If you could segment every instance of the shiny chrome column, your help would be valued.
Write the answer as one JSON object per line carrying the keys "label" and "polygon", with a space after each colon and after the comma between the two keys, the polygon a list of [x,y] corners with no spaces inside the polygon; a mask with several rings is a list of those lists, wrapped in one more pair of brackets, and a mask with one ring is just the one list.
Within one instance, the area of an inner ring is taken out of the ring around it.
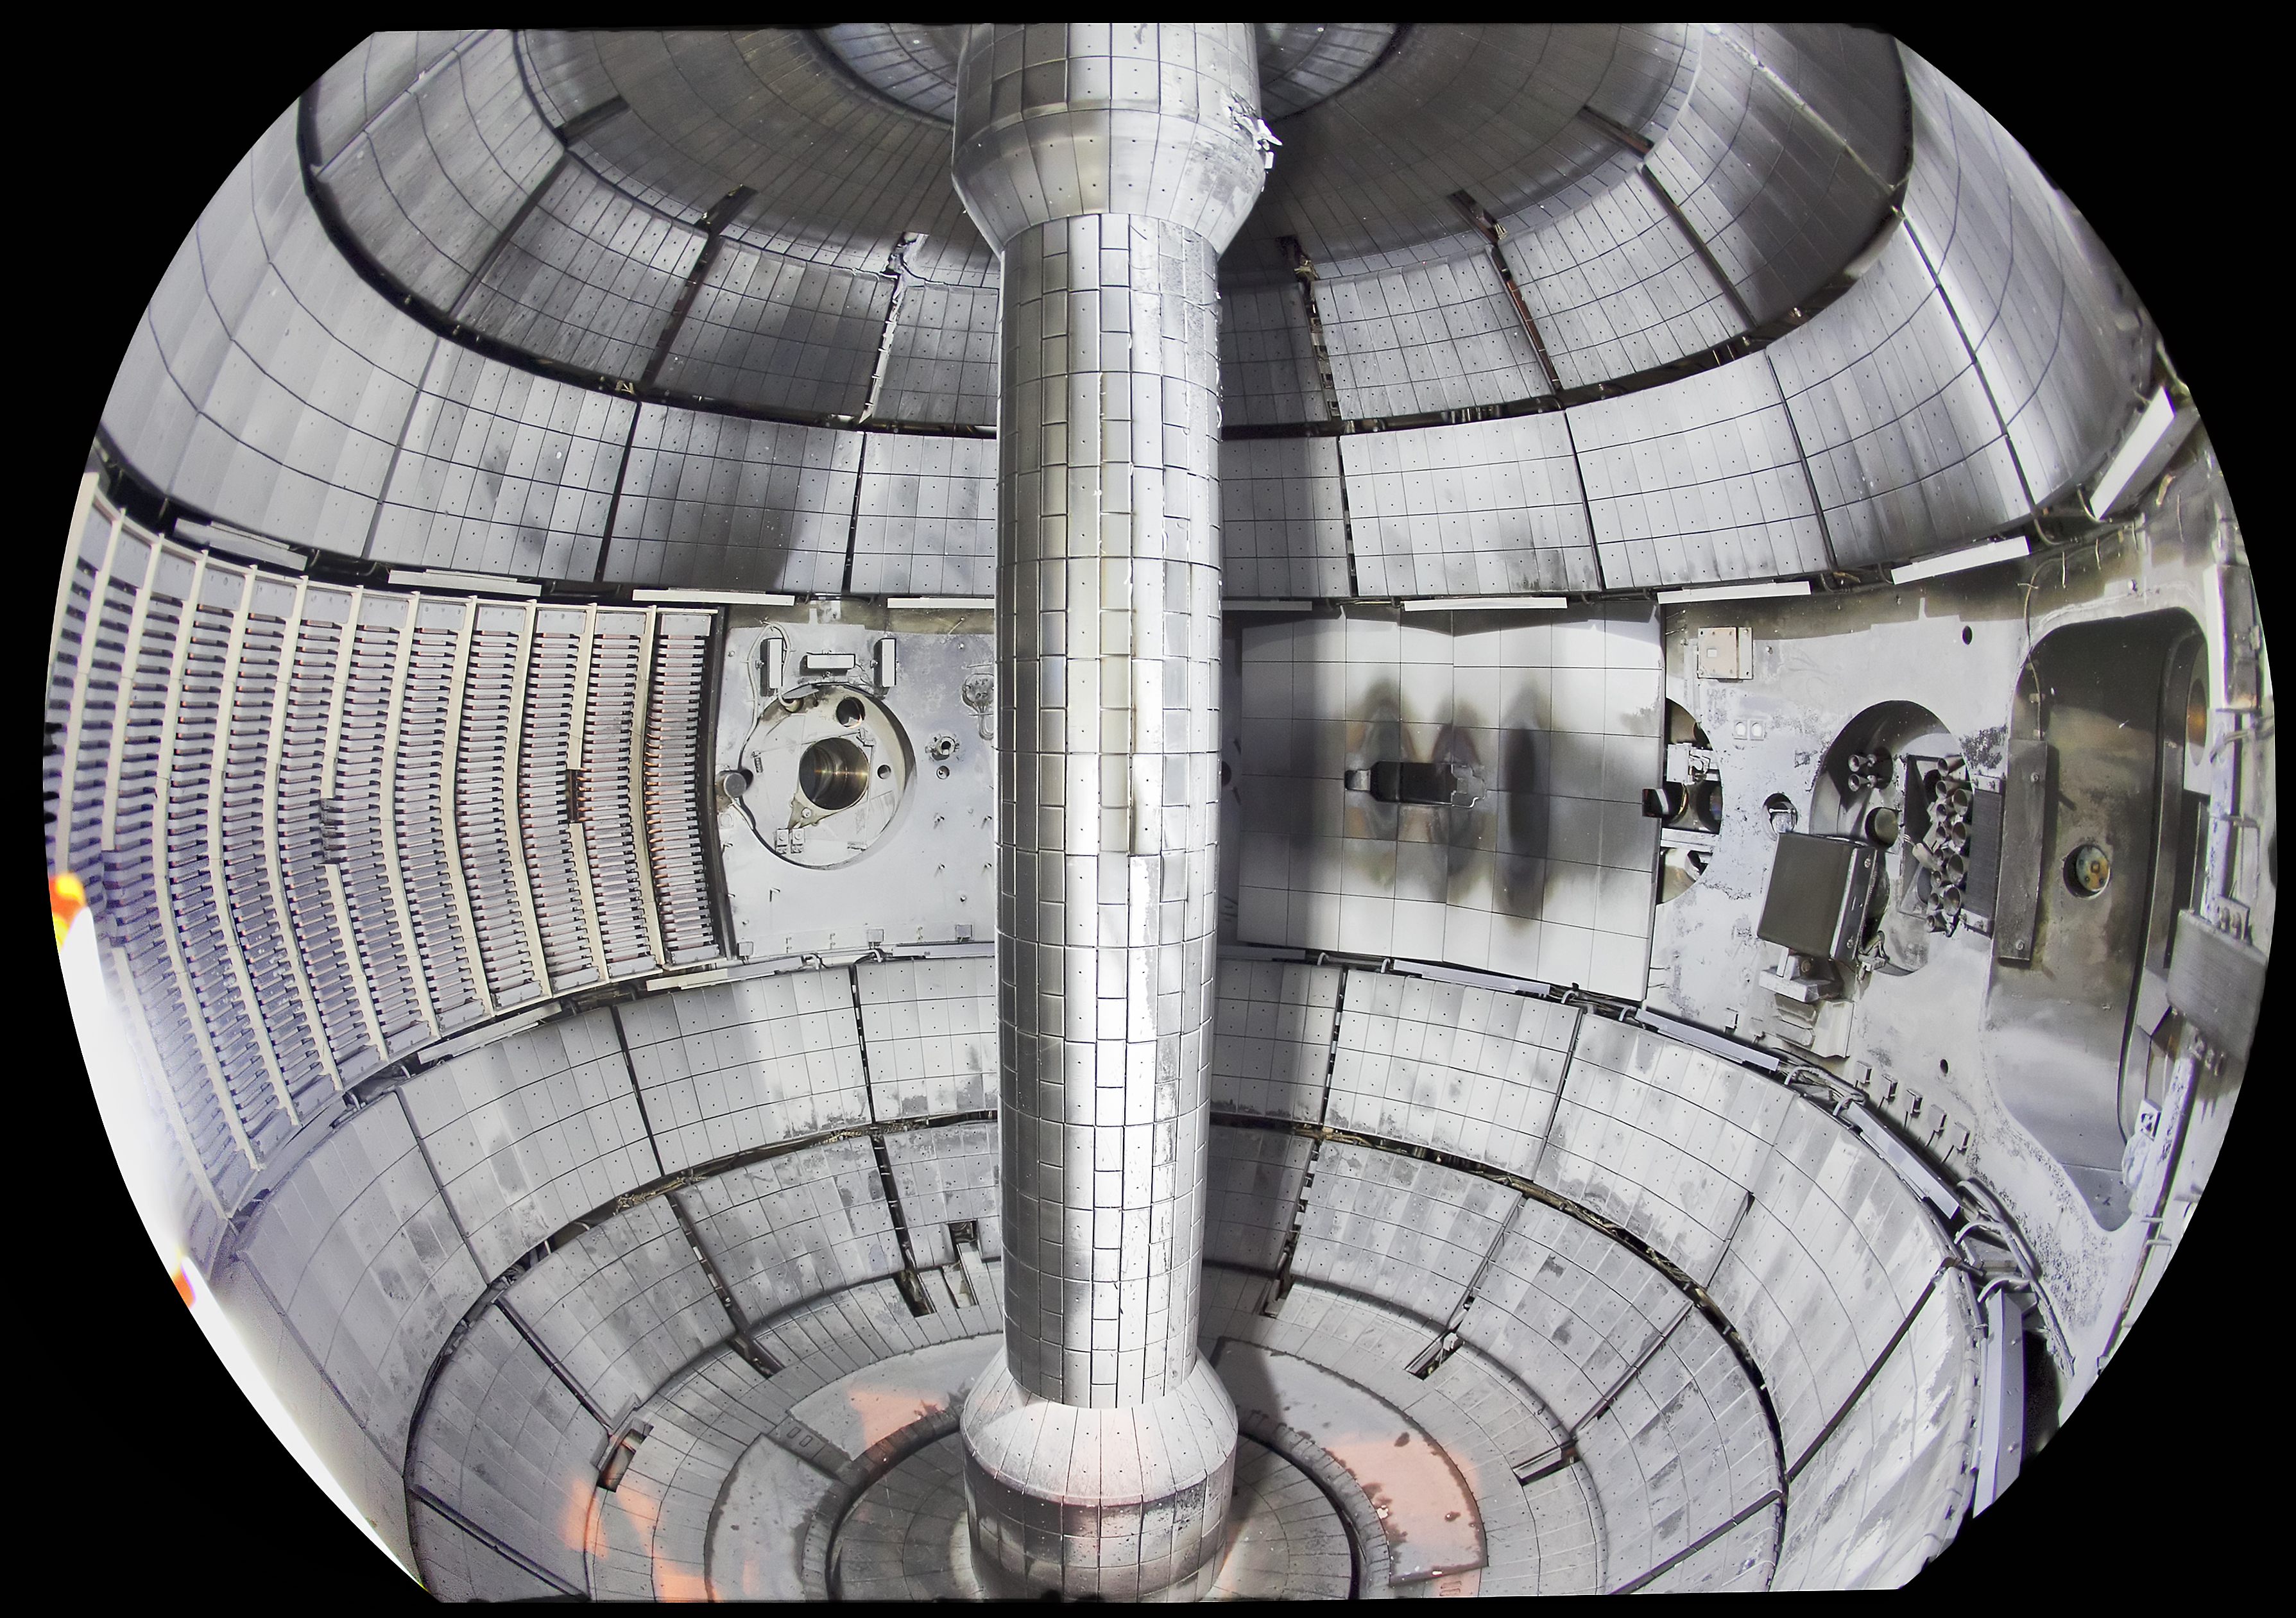
{"label": "shiny chrome column", "polygon": [[1196,1348],[1207,1158],[1207,1069],[1216,963],[1218,653],[1217,258],[1256,200],[1264,176],[1255,50],[1250,24],[972,25],[959,56],[955,180],[970,214],[1004,258],[997,582],[1001,1073],[1005,1347],[976,1384],[963,1415],[976,1565],[988,1588],[1004,1593],[1193,1598],[1217,1572],[1237,1442],[1234,1404]]}

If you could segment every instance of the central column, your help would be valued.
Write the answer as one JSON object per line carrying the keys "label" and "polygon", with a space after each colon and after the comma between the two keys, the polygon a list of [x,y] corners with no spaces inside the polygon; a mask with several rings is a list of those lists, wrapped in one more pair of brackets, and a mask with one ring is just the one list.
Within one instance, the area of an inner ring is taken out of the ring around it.
{"label": "central column", "polygon": [[993,1593],[1192,1599],[1216,1576],[1234,1466],[1236,1412],[1197,1343],[1208,1148],[1208,1062],[1215,971],[1219,639],[1217,260],[1258,197],[1265,172],[1253,36],[1249,24],[980,25],[970,27],[958,59],[954,180],[970,215],[1003,258],[997,554],[999,981],[1005,1347],[977,1381],[963,1413],[976,1569]]}

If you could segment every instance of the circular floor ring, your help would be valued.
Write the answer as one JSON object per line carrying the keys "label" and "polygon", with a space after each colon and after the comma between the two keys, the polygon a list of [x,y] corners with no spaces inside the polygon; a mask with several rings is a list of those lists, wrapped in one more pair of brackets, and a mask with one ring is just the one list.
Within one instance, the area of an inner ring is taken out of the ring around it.
{"label": "circular floor ring", "polygon": [[[951,1433],[912,1452],[865,1488],[840,1524],[830,1552],[831,1588],[844,1600],[983,1600],[985,1593],[973,1570],[964,1489],[963,1436]],[[1320,1486],[1294,1463],[1254,1439],[1241,1436],[1223,1564],[1209,1600],[1345,1599],[1350,1595],[1354,1548],[1341,1517]]]}

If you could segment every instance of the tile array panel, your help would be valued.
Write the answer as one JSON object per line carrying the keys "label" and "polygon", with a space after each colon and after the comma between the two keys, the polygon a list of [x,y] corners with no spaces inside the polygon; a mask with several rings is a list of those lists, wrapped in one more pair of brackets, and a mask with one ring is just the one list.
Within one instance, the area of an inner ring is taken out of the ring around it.
{"label": "tile array panel", "polygon": [[742,406],[815,414],[856,415],[865,404],[893,289],[886,278],[799,260],[731,241],[722,241],[658,369],[655,385],[681,394]]}
{"label": "tile array panel", "polygon": [[1590,592],[1603,587],[1570,428],[1560,413],[1344,437],[1341,441],[1357,589],[1365,596],[1425,596]]}
{"label": "tile array panel", "polygon": [[1259,286],[1224,286],[1221,292],[1220,357],[1223,421],[1230,425],[1329,421],[1300,288],[1296,282]]}
{"label": "tile array panel", "polygon": [[1582,405],[1568,413],[1605,586],[1615,590],[1739,581],[1821,573],[1831,565],[1824,528],[1775,374],[1766,354],[1756,354],[1665,387]]}
{"label": "tile array panel", "polygon": [[1328,1119],[1333,1126],[1378,1137],[1422,1144],[1520,1174],[1530,1173],[1546,1136],[1581,1014],[1577,1009],[1500,992],[1408,977],[1349,970],[1339,1022]]}
{"label": "tile array panel", "polygon": [[839,593],[852,528],[861,446],[860,434],[717,415],[707,412],[649,404],[638,408],[603,576],[608,582],[650,586],[701,585],[769,592]]}
{"label": "tile array panel", "polygon": [[1334,375],[1341,417],[1349,420],[1406,415],[1538,396],[1547,391],[1528,335],[1488,253],[1475,252],[1373,274],[1320,278],[1313,284]]}
{"label": "tile array panel", "polygon": [[[1808,297],[1857,254],[1883,224],[1898,173],[1877,174],[1754,60],[1759,42],[1741,25],[1720,24],[1704,49],[1687,104],[1644,163],[1731,281],[1756,323],[1772,320]],[[1903,79],[1889,59],[1888,42],[1876,37],[1861,55],[1854,94],[1875,104],[1860,123],[1870,127],[1886,122],[1889,102],[1903,106]]]}
{"label": "tile array panel", "polygon": [[753,1148],[869,1122],[860,1039],[846,968],[779,974],[649,997],[619,1009],[633,1068],[665,1173],[676,1173]]}
{"label": "tile array panel", "polygon": [[[1640,809],[1639,792],[1657,783],[1660,764],[1660,662],[1656,616],[1648,610],[1587,609],[1505,617],[1480,614],[1447,628],[1443,618],[1302,620],[1243,627],[1240,772],[1244,843],[1238,935],[1248,943],[1439,961],[1639,999],[1644,989],[1657,834]],[[1479,771],[1483,797],[1471,810],[1385,805],[1344,789],[1344,772],[1395,758],[1457,761]]]}
{"label": "tile array panel", "polygon": [[997,445],[993,439],[869,434],[860,453],[857,499],[853,523],[850,590],[858,594],[923,594],[993,598],[995,591]]}
{"label": "tile array panel", "polygon": [[619,1195],[657,1179],[663,1172],[649,1143],[647,1128],[609,1009],[542,1025],[428,1067],[402,1087],[406,1105],[448,1199],[487,1275],[500,1275],[537,1244]]}
{"label": "tile array panel", "polygon": [[[330,196],[348,232],[394,281],[436,310],[452,312],[489,263],[504,232],[519,220],[527,198],[547,180],[564,150],[521,85],[512,37],[506,29],[472,31],[412,72],[414,53],[385,65],[383,87],[398,83],[399,92],[368,106],[365,86],[342,82],[340,67],[321,78],[314,107],[326,159],[313,181]],[[357,109],[367,114],[347,140],[338,132]],[[420,39],[401,35],[400,41],[419,50]],[[385,41],[384,55],[398,53]]]}
{"label": "tile array panel", "polygon": [[880,1121],[955,1112],[993,1110],[999,1105],[996,961],[989,956],[945,960],[862,961],[853,968],[863,1034],[866,1042],[872,1116]]}
{"label": "tile array panel", "polygon": [[1352,594],[1341,465],[1341,440],[1324,437],[1222,440],[1219,447],[1223,591],[1230,599],[1338,599]]}
{"label": "tile array panel", "polygon": [[1210,1080],[1212,1106],[1217,1112],[1322,1123],[1341,985],[1341,968],[1222,958],[1216,989],[1215,1030]]}

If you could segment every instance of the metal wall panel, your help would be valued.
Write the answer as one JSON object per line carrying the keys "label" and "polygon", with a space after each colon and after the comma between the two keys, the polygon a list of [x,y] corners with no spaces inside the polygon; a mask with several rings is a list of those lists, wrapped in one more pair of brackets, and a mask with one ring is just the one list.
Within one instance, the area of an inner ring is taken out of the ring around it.
{"label": "metal wall panel", "polygon": [[1447,1166],[1332,1140],[1320,1153],[1306,1197],[1292,1274],[1408,1312],[1438,1326],[1449,1320],[1521,1195],[1502,1185]]}
{"label": "metal wall panel", "polygon": [[1556,592],[1601,588],[1578,466],[1572,459],[1570,432],[1560,413],[1551,413],[1385,433],[1350,435],[1340,440],[1358,592],[1370,597]]}
{"label": "metal wall panel", "polygon": [[915,1263],[920,1269],[942,1267],[961,1263],[949,1226],[952,1222],[972,1222],[976,1229],[976,1250],[984,1261],[1001,1257],[1003,1248],[999,1175],[1000,1152],[996,1124],[993,1120],[935,1128],[887,1132],[883,1142]]}
{"label": "metal wall panel", "polygon": [[449,1332],[486,1286],[400,1109],[389,1102],[360,1109],[334,1130],[264,1205],[245,1238],[242,1256],[370,1438],[389,1456],[405,1453],[418,1397]]}
{"label": "metal wall panel", "polygon": [[140,474],[182,503],[249,529],[353,554],[361,552],[407,411],[436,339],[369,289],[332,247],[299,188],[292,109],[273,124],[218,192],[169,266],[124,359],[102,416],[104,433]]}
{"label": "metal wall panel", "polygon": [[1583,1021],[1562,1099],[1536,1181],[1627,1229],[1701,1279],[1713,1276],[1765,1166],[1793,1096],[1776,1083],[1707,1054],[1603,1017]]}
{"label": "metal wall panel", "polygon": [[[1755,1197],[1709,1287],[1718,1304],[1743,1334],[1769,1385],[1790,1466],[1799,1458],[1849,1398],[1948,1257],[1942,1232],[1910,1189],[1848,1128],[1806,1103],[1796,1102],[1778,1115],[1774,1147],[1751,1187]],[[1973,1380],[1974,1360],[1941,1369]],[[1923,1368],[1924,1381],[1939,1371]]]}
{"label": "metal wall panel", "polygon": [[1350,970],[1348,975],[1331,1076],[1329,1122],[1336,1126],[1390,1140],[1408,1140],[1527,1176],[1548,1135],[1579,1015],[1573,1009],[1506,993],[1413,977]]}
{"label": "metal wall panel", "polygon": [[667,1197],[656,1197],[637,1204],[559,1246],[518,1279],[504,1300],[567,1375],[611,1419],[640,1404],[672,1374],[731,1336],[731,1324]]}
{"label": "metal wall panel", "polygon": [[[1529,1200],[1492,1255],[1459,1333],[1538,1392],[1572,1437],[1602,1506],[1608,1566],[1601,1585],[1612,1589],[1685,1550],[1779,1484],[1778,1466],[1763,1407],[1752,1382],[1721,1335],[1658,1271],[1577,1220]],[[1767,1568],[1772,1557],[1766,1544],[1758,1560]]]}
{"label": "metal wall panel", "polygon": [[319,162],[329,162],[373,119],[414,84],[422,72],[471,41],[469,30],[381,30],[366,37],[311,86]]}
{"label": "metal wall panel", "polygon": [[[996,285],[947,284],[920,273],[906,277],[875,412],[879,419],[991,426],[996,421],[998,291]],[[913,247],[906,257],[912,262],[922,255]]]}
{"label": "metal wall panel", "polygon": [[655,378],[659,387],[735,404],[812,413],[857,414],[865,403],[893,288],[886,277],[799,261],[730,241],[720,246]]}
{"label": "metal wall panel", "polygon": [[766,591],[833,593],[841,591],[861,453],[860,434],[726,417],[703,412],[651,404],[640,407],[604,575],[608,581],[648,585],[703,585]]}
{"label": "metal wall panel", "polygon": [[406,418],[365,554],[377,561],[533,577],[588,579],[594,576],[636,404],[631,399],[571,386],[442,342],[432,357]]}
{"label": "metal wall panel", "polygon": [[862,1028],[866,1045],[872,1112],[878,1120],[996,1108],[997,1102],[996,976],[994,958],[986,956],[949,960],[862,961],[855,967]]}
{"label": "metal wall panel", "polygon": [[[1655,614],[1620,609],[1461,619],[1476,626],[1455,633],[1441,618],[1303,620],[1243,628],[1240,780],[1245,841],[1237,932],[1248,943],[1436,960],[1638,998],[1644,987],[1657,832],[1640,810],[1639,793],[1660,777],[1660,659]],[[1447,759],[1476,768],[1485,786],[1481,802],[1467,811],[1385,805],[1344,789],[1343,772],[1389,758]]]}
{"label": "metal wall panel", "polygon": [[1338,599],[1350,594],[1346,526],[1342,499],[1340,440],[1316,437],[1221,441],[1218,449],[1220,469],[1222,583],[1226,596],[1258,599]]}
{"label": "metal wall panel", "polygon": [[559,167],[512,236],[504,243],[459,306],[458,318],[503,342],[581,371],[636,381],[647,372],[664,327],[704,244],[704,233],[679,219],[654,210],[616,190],[579,162]]}
{"label": "metal wall panel", "polygon": [[596,1491],[596,1460],[608,1434],[497,1308],[483,1312],[442,1368],[426,1406],[422,1428],[407,1452],[407,1483],[441,1500],[462,1518],[529,1558],[555,1581],[545,1583],[416,1497],[409,1520],[425,1587],[440,1599],[511,1599],[586,1590],[584,1531]]}
{"label": "metal wall panel", "polygon": [[2046,503],[2097,469],[2143,404],[2152,370],[2153,333],[2125,282],[2077,213],[1993,118],[1917,55],[1901,51],[1914,101],[1914,168],[1905,204],[1907,223],[1958,322],[2013,445],[2027,490],[2036,503]]}
{"label": "metal wall panel", "polygon": [[1871,1385],[1796,1479],[1774,1581],[1778,1589],[1890,1589],[1902,1585],[1952,1540],[1969,1503],[1980,1388],[1967,1369],[1982,1352],[1981,1329],[1970,1286],[1950,1273],[1918,1312],[1905,1338],[1882,1364]]}
{"label": "metal wall panel", "polygon": [[1819,573],[1830,566],[1823,528],[1776,376],[1762,354],[1663,387],[1575,407],[1568,414],[1607,588],[1647,588]]}
{"label": "metal wall panel", "polygon": [[[1290,1132],[1215,1126],[1210,1132],[1210,1164],[1206,1198],[1205,1253],[1208,1265],[1235,1266],[1267,1276],[1276,1272],[1295,1214],[1308,1161],[1310,1142]],[[1214,1276],[1207,1275],[1208,1292],[1217,1284]]]}
{"label": "metal wall panel", "polygon": [[[1808,297],[1853,257],[1882,225],[1895,174],[1879,175],[1751,58],[1754,47],[1738,24],[1712,25],[1689,102],[1645,163],[1730,279],[1756,323],[1772,320]],[[1878,70],[1853,91],[1884,106],[1905,94],[1900,76]],[[1878,106],[1869,121],[1886,118]]]}
{"label": "metal wall panel", "polygon": [[844,1140],[736,1168],[685,1191],[694,1222],[747,1321],[762,1322],[811,1297],[897,1273],[903,1261],[871,1144],[865,1140]]}
{"label": "metal wall panel", "polygon": [[1223,421],[1228,424],[1316,421],[1329,419],[1313,354],[1310,334],[1298,284],[1261,287],[1222,287],[1219,339]]}
{"label": "metal wall panel", "polygon": [[[380,267],[435,310],[453,313],[534,191],[545,181],[564,150],[520,82],[511,30],[489,29],[470,34],[409,78],[404,90],[375,108],[352,137],[328,152],[315,179],[332,200],[350,233]],[[323,133],[334,124],[328,80],[321,79],[316,110]]]}
{"label": "metal wall panel", "polygon": [[1855,286],[1807,324],[1775,342],[1766,353],[1788,404],[1839,566],[1866,568],[1997,533],[2025,516],[2028,503],[2009,444],[1953,316],[1912,237],[1901,229]]}
{"label": "metal wall panel", "polygon": [[839,969],[776,975],[644,999],[620,1011],[633,1067],[666,1173],[674,1173],[758,1146],[869,1121],[859,1039],[847,972]]}
{"label": "metal wall panel", "polygon": [[995,593],[997,448],[994,440],[898,435],[868,435],[860,453],[858,505],[853,526],[851,590],[857,593],[978,596],[987,604]]}
{"label": "metal wall panel", "polygon": [[1352,278],[1326,275],[1312,283],[1332,364],[1341,416],[1350,419],[1415,414],[1542,396],[1547,390],[1529,338],[1487,250]]}
{"label": "metal wall panel", "polygon": [[542,1240],[623,1193],[661,1175],[609,1010],[599,1009],[525,1031],[425,1069],[404,1086],[406,1105],[486,1274],[499,1275]]}
{"label": "metal wall panel", "polygon": [[1637,175],[1556,219],[1538,209],[1501,221],[1510,236],[1503,247],[1561,384],[1567,390],[1661,366],[1724,342],[1745,324],[1703,257]]}
{"label": "metal wall panel", "polygon": [[1342,975],[1337,967],[1222,959],[1217,985],[1215,1036],[1210,1082],[1214,1111],[1307,1122],[1322,1122]]}

